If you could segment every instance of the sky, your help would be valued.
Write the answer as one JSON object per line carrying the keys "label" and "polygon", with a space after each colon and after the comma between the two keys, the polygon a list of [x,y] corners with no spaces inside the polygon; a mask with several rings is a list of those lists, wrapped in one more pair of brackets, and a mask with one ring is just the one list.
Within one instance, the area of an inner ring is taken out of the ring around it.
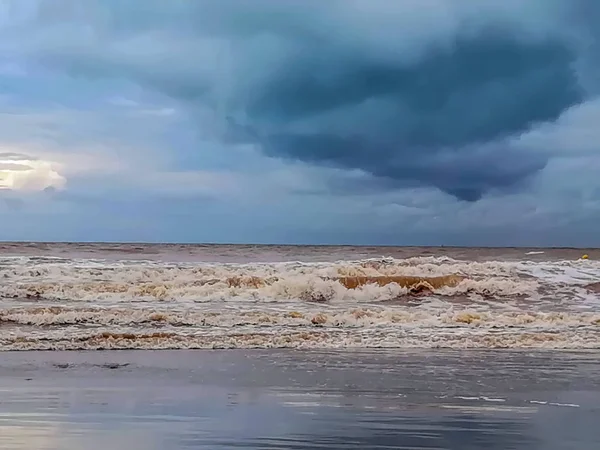
{"label": "sky", "polygon": [[129,0],[0,0],[0,240],[449,245],[600,246],[600,4],[595,0],[285,0]]}

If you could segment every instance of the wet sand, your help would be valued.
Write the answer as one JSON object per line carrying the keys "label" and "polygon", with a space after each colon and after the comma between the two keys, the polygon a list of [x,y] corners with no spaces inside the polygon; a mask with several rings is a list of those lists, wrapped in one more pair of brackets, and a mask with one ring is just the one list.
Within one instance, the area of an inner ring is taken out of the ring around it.
{"label": "wet sand", "polygon": [[502,449],[555,450],[600,448],[600,357],[597,352],[461,351],[423,351],[373,350],[355,351],[231,350],[227,351],[176,351],[48,352],[2,353],[0,360],[0,449],[7,450],[151,449],[155,450],[212,449]]}

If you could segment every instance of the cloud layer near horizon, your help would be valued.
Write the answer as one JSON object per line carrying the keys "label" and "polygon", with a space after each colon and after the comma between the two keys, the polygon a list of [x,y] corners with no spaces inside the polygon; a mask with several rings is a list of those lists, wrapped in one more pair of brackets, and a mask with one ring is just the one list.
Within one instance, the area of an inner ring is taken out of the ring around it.
{"label": "cloud layer near horizon", "polygon": [[[427,0],[392,2],[382,0],[198,1],[8,1],[1,2],[0,24],[1,133],[0,154],[19,153],[43,164],[60,181],[50,192],[40,182],[40,195],[0,189],[0,205],[13,217],[2,225],[8,238],[166,240],[416,243],[600,245],[593,223],[600,218],[600,198],[596,172],[600,164],[600,99],[599,5],[592,0],[470,1]],[[25,167],[0,167],[0,176],[16,178],[41,179]],[[46,215],[49,227],[42,230],[18,225],[32,215]],[[95,211],[104,218],[91,224]]]}

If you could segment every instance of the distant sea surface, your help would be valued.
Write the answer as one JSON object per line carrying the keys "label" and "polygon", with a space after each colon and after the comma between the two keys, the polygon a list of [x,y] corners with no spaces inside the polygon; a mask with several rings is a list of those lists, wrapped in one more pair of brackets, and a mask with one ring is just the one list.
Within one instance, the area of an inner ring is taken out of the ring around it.
{"label": "distant sea surface", "polygon": [[0,350],[171,349],[297,348],[301,349],[422,348],[486,349],[495,348],[532,349],[600,349],[600,250],[575,249],[367,247],[213,245],[81,244],[0,243]]}

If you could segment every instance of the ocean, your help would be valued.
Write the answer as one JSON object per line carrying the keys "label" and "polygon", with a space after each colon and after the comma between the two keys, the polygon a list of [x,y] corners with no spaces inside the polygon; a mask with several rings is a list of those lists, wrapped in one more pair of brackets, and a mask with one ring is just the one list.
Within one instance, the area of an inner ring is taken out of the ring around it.
{"label": "ocean", "polygon": [[172,349],[295,348],[299,349],[418,348],[600,349],[600,250],[551,249],[423,248],[226,245],[70,244],[5,243],[0,245],[0,350]]}
{"label": "ocean", "polygon": [[600,250],[555,249],[494,249],[200,245],[70,244],[20,244],[0,243],[0,381],[0,449],[5,450],[74,450],[107,448],[133,450],[237,449],[255,450],[362,449],[467,450],[471,449],[586,450],[600,446],[600,288]]}

